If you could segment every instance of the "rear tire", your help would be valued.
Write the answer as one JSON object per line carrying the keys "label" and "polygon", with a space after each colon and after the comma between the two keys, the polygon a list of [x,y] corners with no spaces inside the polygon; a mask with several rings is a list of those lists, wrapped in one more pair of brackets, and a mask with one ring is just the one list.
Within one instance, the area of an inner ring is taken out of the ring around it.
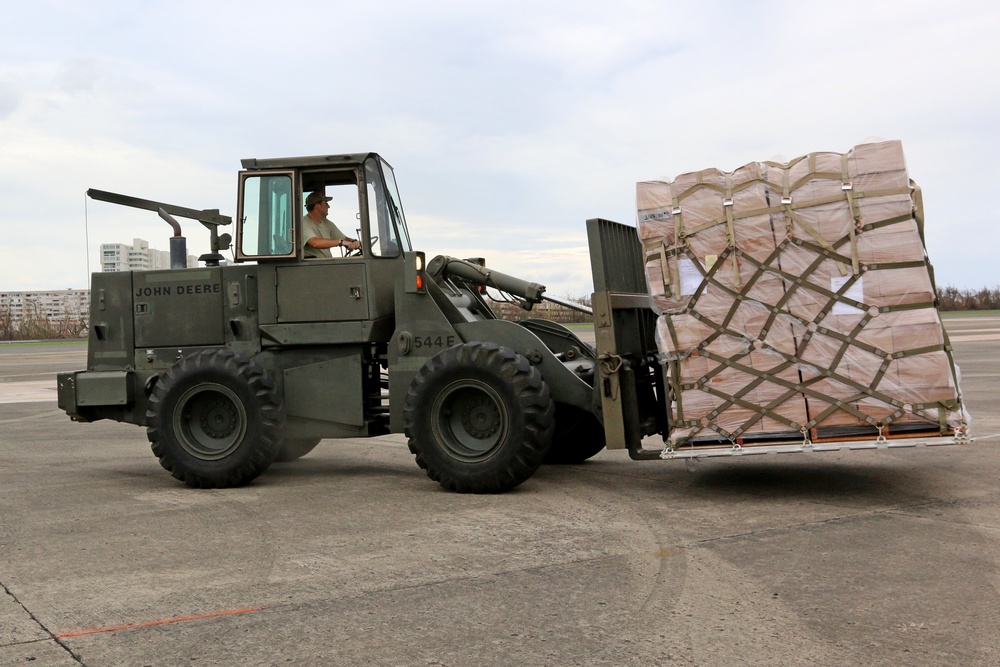
{"label": "rear tire", "polygon": [[275,461],[285,463],[297,460],[312,451],[319,443],[322,440],[318,438],[295,438],[283,440]]}
{"label": "rear tire", "polygon": [[192,487],[203,488],[243,486],[264,472],[277,456],[280,443],[279,432],[284,420],[283,410],[273,385],[265,370],[252,361],[225,349],[202,350],[184,357],[160,377],[151,394],[146,418],[148,440],[161,465],[177,479]]}
{"label": "rear tire", "polygon": [[492,343],[460,344],[447,349],[428,360],[411,383],[404,408],[404,430],[417,463],[429,476],[447,489],[463,493],[500,493],[515,487],[529,478],[539,467],[550,445],[554,426],[554,406],[547,386],[540,374],[526,359],[512,350]]}

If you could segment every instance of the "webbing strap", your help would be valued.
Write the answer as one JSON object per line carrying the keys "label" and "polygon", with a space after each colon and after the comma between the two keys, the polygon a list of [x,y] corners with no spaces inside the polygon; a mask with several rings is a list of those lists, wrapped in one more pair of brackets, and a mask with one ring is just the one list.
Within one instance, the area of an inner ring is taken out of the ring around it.
{"label": "webbing strap", "polygon": [[[737,219],[744,219],[784,212],[789,210],[796,211],[826,204],[845,201],[842,193],[837,195],[814,199],[803,202],[796,202],[793,197],[788,197],[791,201],[787,204],[770,205],[754,209],[742,210]],[[675,238],[681,234],[685,237],[691,237],[703,231],[727,223],[726,214],[722,216],[692,227],[675,228]],[[852,196],[855,201],[868,197],[891,195],[908,194],[906,190],[894,189],[890,190],[863,192],[854,190]],[[698,189],[709,188],[721,192],[723,191],[708,184],[704,184]],[[745,188],[747,183],[734,188],[734,193]],[[680,207],[676,207],[675,222],[681,213]],[[692,193],[697,189],[693,187],[683,193],[686,195]],[[760,182],[754,181],[749,184]]]}
{"label": "webbing strap", "polygon": [[686,236],[682,216],[682,209],[680,203],[680,198],[673,184],[671,184],[670,188],[672,204],[672,213],[674,224],[674,239],[675,245],[682,245]]}
{"label": "webbing strap", "polygon": [[[671,358],[676,362],[694,354],[716,361],[716,366],[695,381],[680,384],[680,363],[673,363],[671,393],[680,399],[685,391],[698,390],[722,399],[722,403],[706,415],[685,416],[685,405],[678,401],[670,420],[672,427],[692,430],[676,442],[681,445],[706,429],[730,440],[740,437],[766,416],[796,431],[815,427],[837,411],[849,413],[861,424],[883,427],[908,415],[939,426],[942,434],[947,433],[949,411],[961,409],[961,396],[907,406],[892,395],[893,386],[881,387],[893,360],[942,351],[947,353],[949,364],[954,364],[948,343],[889,352],[856,339],[877,314],[923,308],[935,308],[935,303],[904,304],[874,308],[844,296],[861,275],[853,275],[836,292],[810,280],[826,260],[842,261],[848,258],[819,244],[802,239],[784,238],[764,261],[759,261],[737,249],[727,249],[724,255],[732,255],[752,264],[755,269],[742,294],[718,282],[716,274],[723,258],[707,272],[703,282],[685,311],[713,330],[696,350],[678,350],[679,337],[669,316],[667,320],[676,354]],[[748,341],[744,351],[728,358],[705,349],[721,336],[746,340],[742,332],[731,329],[731,323],[745,295],[765,273],[781,276],[787,292],[773,304],[759,341]],[[868,386],[856,381],[840,366],[852,346],[882,360]],[[828,299],[813,322],[808,322],[788,311],[785,305],[803,287]],[[861,320],[848,332],[844,333],[817,325],[839,302],[863,310]],[[733,303],[719,322],[698,312],[697,303],[708,284],[732,297]],[[784,353],[764,340],[780,316],[789,325],[797,322],[805,332],[795,337],[795,354]],[[828,368],[819,368],[804,360],[816,333],[840,342]],[[815,258],[801,273],[792,274],[779,268],[781,255],[792,244],[815,253]],[[826,406],[817,413],[809,414],[806,424],[799,424],[779,411],[785,403],[806,398],[813,407]],[[752,379],[733,393],[722,392],[712,381],[727,371],[742,372]],[[753,349],[764,350],[781,361],[769,369],[759,370],[742,361]],[[747,410],[751,415],[730,431],[718,424],[716,419],[733,406]],[[780,395],[763,405],[746,400],[747,395],[765,383],[782,388]],[[861,401],[877,401],[893,410],[879,420],[852,405]],[[811,387],[822,380],[834,380],[850,391],[836,399]],[[792,368],[810,369],[814,377],[796,382],[779,376]],[[925,266],[923,260],[872,265],[881,270]],[[850,234],[829,244],[837,248],[850,242]],[[908,220],[911,216],[896,216],[894,223]],[[880,221],[865,228],[892,224],[887,221]]]}
{"label": "webbing strap", "polygon": [[662,284],[664,289],[664,295],[668,297],[674,296],[671,285],[676,283],[672,279],[671,272],[673,268],[668,260],[668,252],[665,243],[659,240],[655,240],[651,242],[647,241],[643,244],[645,260],[647,265],[652,261],[659,259]]}
{"label": "webbing strap", "polygon": [[849,162],[848,155],[844,154],[841,161],[842,167],[842,189],[846,196],[849,209],[853,223],[849,228],[850,243],[851,247],[852,269],[855,276],[859,275],[860,271],[858,258],[857,237],[857,229],[862,223],[860,214],[856,207],[853,195],[853,184],[850,179],[848,171]]}
{"label": "webbing strap", "polygon": [[[736,239],[734,215],[733,214],[734,204],[732,182],[732,175],[727,172],[725,177],[726,185],[726,190],[723,205],[726,217],[727,231],[727,246],[731,250],[736,248]],[[741,287],[741,281],[739,269],[739,262],[734,255],[733,262],[733,284],[737,289]]]}
{"label": "webbing strap", "polygon": [[925,243],[924,234],[924,213],[922,191],[920,187],[911,179],[909,182],[911,193],[911,199],[913,203],[913,216],[916,222],[918,228],[918,232],[922,243]]}
{"label": "webbing strap", "polygon": [[[867,387],[839,373],[823,369],[814,378],[796,383],[777,376],[792,365],[805,363],[798,357],[790,357],[771,347],[772,353],[785,357],[785,362],[763,372],[737,361],[748,353],[732,357],[726,357],[703,350],[699,354],[719,363],[715,368],[693,383],[678,385],[681,390],[696,389],[725,400],[706,416],[713,420],[730,407],[739,406],[755,414],[730,433],[715,424],[705,423],[704,417],[697,420],[685,420],[682,409],[677,410],[677,419],[672,421],[674,426],[696,429],[681,440],[687,440],[705,427],[728,437],[739,437],[765,415],[796,430],[815,427],[831,414],[838,411],[848,412],[860,421],[875,426],[884,426],[897,420],[908,412],[928,422],[936,423],[943,419],[939,414],[960,408],[959,398],[912,404],[908,409],[901,401],[878,389],[882,374]],[[823,412],[810,418],[803,426],[775,411],[784,403],[800,394],[819,402],[831,404]],[[736,370],[756,378],[733,394],[727,394],[711,385],[712,379],[726,369]],[[766,381],[785,388],[783,395],[763,406],[745,401],[742,397]],[[853,389],[856,393],[840,398],[833,398],[826,394],[813,390],[809,386],[826,378],[833,379]],[[850,404],[867,398],[877,400],[897,409],[879,421]]]}
{"label": "webbing strap", "polygon": [[[805,230],[820,246],[830,251],[834,251],[834,246],[829,242],[809,223],[788,206],[786,211],[786,215]],[[841,275],[847,275],[846,264],[838,259],[837,264],[840,271]],[[856,262],[856,244],[855,246],[854,258]]]}
{"label": "webbing strap", "polygon": [[[658,261],[666,295],[680,296],[680,258],[689,257],[704,275],[701,283],[680,310],[699,321],[711,331],[696,349],[681,350],[679,333],[670,315],[665,318],[674,353],[664,356],[671,361],[669,375],[676,417],[670,416],[672,426],[693,429],[681,442],[706,429],[733,440],[766,417],[795,430],[814,427],[839,410],[852,415],[859,423],[882,427],[904,417],[938,424],[944,434],[951,411],[961,410],[961,397],[906,406],[893,396],[893,385],[882,386],[894,360],[944,351],[955,379],[954,362],[946,331],[945,343],[889,352],[858,339],[874,317],[884,313],[936,307],[934,302],[872,307],[846,296],[865,270],[885,270],[921,267],[932,270],[925,261],[889,262],[861,266],[858,240],[863,233],[915,219],[923,241],[923,212],[919,190],[911,181],[906,188],[858,189],[851,179],[849,158],[840,155],[840,170],[818,171],[816,153],[787,164],[772,164],[782,170],[781,203],[775,202],[769,193],[777,189],[765,178],[751,179],[734,186],[732,174],[726,174],[723,182],[708,183],[699,172],[693,185],[683,191],[670,184],[674,240],[646,245],[646,262]],[[770,310],[758,340],[751,341],[732,325],[752,289],[767,273],[780,278],[785,290],[775,303],[762,304]],[[787,234],[763,262],[742,251],[736,236],[738,221],[747,217],[784,215]],[[805,209],[845,201],[852,221],[840,239],[827,239],[803,214]],[[872,222],[861,219],[861,203],[864,198],[906,195],[914,202],[907,214]],[[726,246],[713,266],[706,268],[692,252],[690,240],[699,233],[722,224],[726,225]],[[683,208],[688,198],[707,189],[723,198],[722,216],[690,227]],[[851,379],[850,368],[842,368],[852,348],[871,356],[876,366],[867,387]],[[861,309],[859,320],[846,332],[819,325],[839,303]],[[685,416],[684,391],[700,390],[723,400],[710,413]],[[714,361],[717,365],[697,381],[681,385],[682,360],[698,354]],[[796,202],[798,188],[819,179],[841,184],[839,194]],[[793,274],[782,268],[781,257],[792,244],[815,255],[804,269]],[[745,189],[763,184],[766,205],[751,210],[741,208],[738,217],[734,197]],[[836,343],[829,368],[819,368],[805,361],[821,336]],[[808,300],[820,299],[819,310],[809,322],[791,312],[788,304],[806,289]],[[782,352],[767,343],[768,333],[778,326],[791,326],[794,353]],[[697,309],[709,286],[714,297],[732,298],[732,305],[711,318]],[[750,380],[728,395],[712,383],[713,378],[723,379],[727,371],[746,372]],[[815,279],[827,260],[837,263],[841,276],[849,276],[838,289]],[[747,342],[740,353],[724,358],[709,351],[722,336]],[[715,421],[732,406],[747,410],[750,416],[729,432]],[[779,411],[786,402],[807,400],[807,424],[799,424]],[[773,355],[777,365],[760,371],[742,359],[756,349]],[[768,383],[779,390],[777,396],[762,406],[747,400],[750,393]],[[846,390],[838,399],[813,388],[816,383],[825,380],[836,381]],[[890,409],[877,419],[851,404],[875,401]],[[790,166],[806,159],[807,172],[792,183]],[[732,280],[722,282],[720,271],[728,260],[732,262]],[[741,276],[740,267],[754,267],[750,277]]]}
{"label": "webbing strap", "polygon": [[909,220],[914,219],[912,214],[910,213],[888,218],[872,223],[867,223],[862,226],[860,230],[863,233]]}

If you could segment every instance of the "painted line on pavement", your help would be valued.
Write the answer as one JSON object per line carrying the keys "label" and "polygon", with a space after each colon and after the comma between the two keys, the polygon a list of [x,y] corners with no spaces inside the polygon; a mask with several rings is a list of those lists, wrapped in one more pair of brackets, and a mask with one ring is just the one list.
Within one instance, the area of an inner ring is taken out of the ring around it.
{"label": "painted line on pavement", "polygon": [[254,613],[263,608],[247,608],[241,609],[221,611],[160,620],[81,630],[56,635],[56,639],[65,639],[95,634],[115,632],[126,630],[151,627],[227,616]]}

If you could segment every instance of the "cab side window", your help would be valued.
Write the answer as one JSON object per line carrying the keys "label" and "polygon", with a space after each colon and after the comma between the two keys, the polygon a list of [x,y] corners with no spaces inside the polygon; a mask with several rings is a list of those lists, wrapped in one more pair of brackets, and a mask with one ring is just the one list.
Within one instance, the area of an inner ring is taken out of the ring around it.
{"label": "cab side window", "polygon": [[292,179],[288,174],[249,175],[245,178],[242,190],[241,213],[242,219],[240,227],[239,253],[243,256],[253,257],[284,256],[295,254],[295,237],[293,216],[294,206]]}

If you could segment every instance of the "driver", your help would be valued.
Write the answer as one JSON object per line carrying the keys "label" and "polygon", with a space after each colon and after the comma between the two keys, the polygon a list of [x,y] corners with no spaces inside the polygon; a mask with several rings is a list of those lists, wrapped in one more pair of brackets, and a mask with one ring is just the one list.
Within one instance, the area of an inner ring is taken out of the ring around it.
{"label": "driver", "polygon": [[351,251],[358,250],[361,246],[359,241],[348,237],[334,224],[327,217],[332,197],[327,197],[323,191],[315,191],[308,195],[306,202],[307,213],[303,219],[303,240],[304,257],[309,258],[332,258],[331,247],[343,247]]}

